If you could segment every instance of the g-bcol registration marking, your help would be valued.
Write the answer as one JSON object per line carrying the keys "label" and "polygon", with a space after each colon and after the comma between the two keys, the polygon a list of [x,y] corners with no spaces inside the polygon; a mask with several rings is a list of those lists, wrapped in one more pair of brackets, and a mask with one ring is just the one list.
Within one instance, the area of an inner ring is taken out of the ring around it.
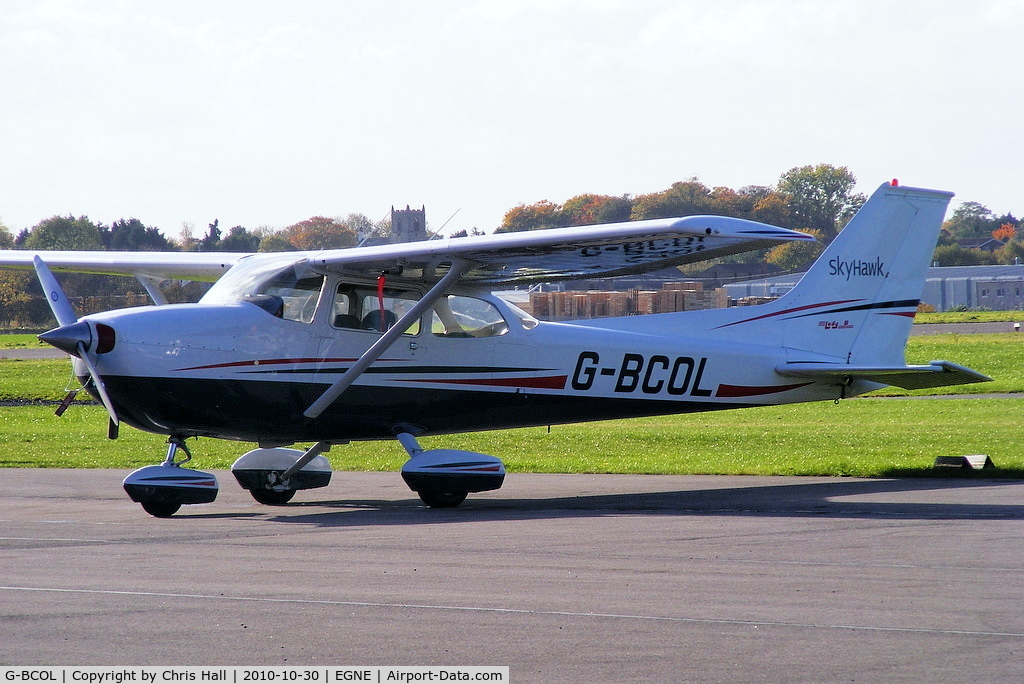
{"label": "g-bcol registration marking", "polygon": [[619,244],[586,246],[580,249],[578,253],[581,257],[597,257],[609,253],[622,253],[624,261],[628,263],[636,263],[655,258],[666,259],[705,250],[705,238],[701,236],[688,236],[679,238],[665,239],[654,239],[639,241],[632,241]]}
{"label": "g-bcol registration marking", "polygon": [[631,393],[639,390],[645,394],[659,394],[663,392],[673,396],[688,396],[710,397],[713,391],[700,386],[707,361],[706,357],[695,358],[687,356],[680,356],[673,359],[663,355],[652,355],[648,357],[638,353],[624,353],[618,365],[601,366],[600,354],[594,351],[583,351],[579,355],[571,381],[571,387],[576,390],[586,391],[593,387],[598,376],[615,377],[614,393]]}

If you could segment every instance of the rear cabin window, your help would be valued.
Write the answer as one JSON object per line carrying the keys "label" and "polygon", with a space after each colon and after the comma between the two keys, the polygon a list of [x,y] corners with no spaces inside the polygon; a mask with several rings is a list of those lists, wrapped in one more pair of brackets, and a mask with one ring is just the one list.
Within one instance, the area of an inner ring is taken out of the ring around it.
{"label": "rear cabin window", "polygon": [[457,295],[447,295],[434,306],[431,324],[431,331],[436,336],[454,338],[474,338],[498,336],[508,333],[508,324],[494,305],[482,299]]}

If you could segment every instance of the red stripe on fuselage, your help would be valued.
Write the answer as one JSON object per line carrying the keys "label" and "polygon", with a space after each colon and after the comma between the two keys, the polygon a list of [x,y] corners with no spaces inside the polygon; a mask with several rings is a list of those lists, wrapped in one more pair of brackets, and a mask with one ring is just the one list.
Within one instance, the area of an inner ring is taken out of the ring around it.
{"label": "red stripe on fuselage", "polygon": [[495,379],[481,378],[456,378],[434,379],[410,379],[411,382],[470,385],[504,387],[519,387],[539,389],[552,389],[559,390],[564,389],[567,379],[566,374],[561,376],[526,378],[499,378]]}
{"label": "red stripe on fuselage", "polygon": [[765,314],[758,316],[718,326],[718,328],[722,328],[774,317],[787,315],[806,310],[860,301],[865,301],[860,299],[853,299],[849,300],[839,300],[808,305]]}
{"label": "red stripe on fuselage", "polygon": [[289,359],[255,359],[198,366],[175,369],[177,371],[187,371],[217,369],[239,367],[248,367],[266,365],[300,364],[319,363],[351,363],[357,360],[356,358],[291,358]]}
{"label": "red stripe on fuselage", "polygon": [[803,387],[813,383],[809,382],[778,386],[740,386],[720,384],[716,392],[716,397],[724,397],[731,398],[759,396],[783,392]]}

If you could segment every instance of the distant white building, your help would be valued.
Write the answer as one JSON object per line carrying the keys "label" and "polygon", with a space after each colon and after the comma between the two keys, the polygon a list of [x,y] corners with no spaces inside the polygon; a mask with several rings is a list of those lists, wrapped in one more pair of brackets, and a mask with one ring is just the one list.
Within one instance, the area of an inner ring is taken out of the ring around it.
{"label": "distant white building", "polygon": [[[937,311],[947,311],[959,308],[999,310],[1024,310],[1024,264],[998,265],[949,267],[933,267],[929,269],[921,301],[932,306]],[[803,273],[740,282],[725,285],[730,299],[735,300],[746,298],[777,298],[789,291],[802,278]]]}

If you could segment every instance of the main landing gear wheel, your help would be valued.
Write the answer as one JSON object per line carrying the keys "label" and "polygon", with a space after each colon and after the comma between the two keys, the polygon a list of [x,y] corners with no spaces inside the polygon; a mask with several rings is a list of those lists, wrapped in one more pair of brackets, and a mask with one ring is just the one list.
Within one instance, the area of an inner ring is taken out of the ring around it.
{"label": "main landing gear wheel", "polygon": [[168,518],[173,516],[181,507],[180,503],[159,502],[149,501],[143,501],[140,505],[146,513],[158,518]]}
{"label": "main landing gear wheel", "polygon": [[459,506],[466,498],[468,493],[495,490],[503,484],[505,469],[501,461],[495,457],[474,452],[444,449],[423,450],[414,435],[408,432],[397,432],[396,436],[411,458],[403,465],[401,474],[409,488],[416,492],[423,503],[430,508],[453,508]]}
{"label": "main landing gear wheel", "polygon": [[453,508],[459,506],[467,497],[468,491],[418,491],[419,497],[424,504],[431,508]]}
{"label": "main landing gear wheel", "polygon": [[294,496],[297,490],[291,489],[283,490],[279,491],[267,489],[252,489],[248,491],[256,501],[261,504],[275,506],[281,506],[286,505]]}

